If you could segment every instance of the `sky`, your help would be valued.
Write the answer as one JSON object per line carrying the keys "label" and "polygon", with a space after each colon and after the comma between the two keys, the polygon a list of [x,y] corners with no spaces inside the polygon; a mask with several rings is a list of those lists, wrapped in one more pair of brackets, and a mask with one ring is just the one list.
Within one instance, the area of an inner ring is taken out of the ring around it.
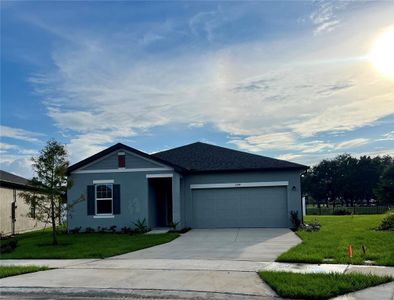
{"label": "sky", "polygon": [[394,53],[373,52],[380,37],[394,26],[394,2],[362,1],[212,2],[161,1],[156,2],[1,1],[1,119],[0,168],[28,178],[32,176],[31,160],[51,137],[67,145],[70,162],[74,163],[118,142],[151,153],[198,141],[310,165],[343,153],[355,155],[394,155],[394,77],[383,70],[392,67]]}

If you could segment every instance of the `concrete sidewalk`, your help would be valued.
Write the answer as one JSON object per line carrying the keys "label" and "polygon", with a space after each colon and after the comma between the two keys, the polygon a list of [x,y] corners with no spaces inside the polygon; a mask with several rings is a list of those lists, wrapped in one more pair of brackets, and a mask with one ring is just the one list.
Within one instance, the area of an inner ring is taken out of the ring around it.
{"label": "concrete sidewalk", "polygon": [[73,259],[67,260],[35,259],[20,259],[0,260],[0,265],[26,265],[47,266],[51,268],[80,269],[121,269],[144,270],[174,270],[207,271],[224,271],[255,272],[264,270],[271,271],[282,271],[302,273],[328,273],[332,272],[343,273],[357,273],[381,275],[390,275],[394,277],[394,267],[357,265],[335,264],[306,264],[290,263],[268,262],[262,262],[223,260],[173,259],[121,259],[117,258],[97,259]]}
{"label": "concrete sidewalk", "polygon": [[50,268],[65,268],[75,266],[81,264],[85,264],[97,261],[99,261],[102,259],[3,259],[5,260],[0,260],[0,266],[14,265],[19,266],[29,265],[40,266],[46,266]]}
{"label": "concrete sidewalk", "polygon": [[[315,265],[311,264],[297,264],[270,262],[234,261],[216,260],[160,259],[115,259],[109,258],[101,260],[0,260],[0,265],[46,265],[56,269],[1,279],[0,284],[3,295],[27,294],[38,293],[43,290],[58,295],[74,291],[78,291],[75,295],[84,294],[89,291],[100,297],[109,293],[113,296],[120,290],[128,292],[139,297],[156,297],[157,292],[162,292],[160,298],[168,297],[172,299],[180,298],[185,299],[205,298],[220,299],[242,298],[271,299],[280,299],[259,277],[256,272],[262,270],[299,272],[300,273],[328,273],[332,272],[345,273],[355,272],[394,276],[394,267],[359,266],[328,264]],[[354,298],[345,299],[358,299],[359,295],[377,293],[382,296],[377,299],[392,299],[383,296],[391,293],[392,285],[385,286],[358,292]]]}
{"label": "concrete sidewalk", "polygon": [[337,297],[332,300],[389,300],[393,300],[394,298],[394,282],[393,282],[385,284],[374,287],[373,287],[362,290]]}
{"label": "concrete sidewalk", "polygon": [[164,270],[103,269],[102,269],[56,269],[45,271],[0,279],[0,285],[3,292],[9,288],[61,288],[112,289],[159,290],[184,291],[205,292],[251,296],[268,296],[272,297],[276,295],[259,277],[255,272],[204,271]]}

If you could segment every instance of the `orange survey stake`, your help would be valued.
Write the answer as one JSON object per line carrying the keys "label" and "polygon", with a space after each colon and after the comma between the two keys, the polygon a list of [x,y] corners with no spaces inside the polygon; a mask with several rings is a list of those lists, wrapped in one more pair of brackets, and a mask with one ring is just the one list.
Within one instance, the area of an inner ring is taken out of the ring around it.
{"label": "orange survey stake", "polygon": [[351,259],[353,255],[352,246],[353,245],[349,244],[349,255]]}

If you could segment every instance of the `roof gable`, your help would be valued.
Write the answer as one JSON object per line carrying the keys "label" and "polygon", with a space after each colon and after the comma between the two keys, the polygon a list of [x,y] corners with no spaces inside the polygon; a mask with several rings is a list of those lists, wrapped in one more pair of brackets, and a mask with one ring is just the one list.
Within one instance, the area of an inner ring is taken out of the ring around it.
{"label": "roof gable", "polygon": [[148,154],[128,146],[121,143],[118,143],[114,145],[87,158],[77,163],[72,165],[68,168],[67,173],[68,174],[78,169],[85,168],[89,165],[93,165],[96,162],[110,155],[114,152],[122,150],[126,151],[146,159],[152,161],[156,162],[160,164],[172,167],[177,170],[183,169],[178,166],[166,161],[161,160],[161,159]]}
{"label": "roof gable", "polygon": [[222,147],[199,142],[164,151],[153,154],[153,156],[172,163],[175,163],[189,171],[214,171],[259,170],[299,169],[307,169],[307,166],[282,160],[267,157]]}
{"label": "roof gable", "polygon": [[[134,169],[141,168],[149,168],[168,167],[168,164],[164,165],[156,161],[154,157],[147,158],[131,152],[121,149],[125,156],[125,164],[126,168],[130,169],[130,168]],[[113,151],[113,152],[86,165],[79,169],[82,170],[96,170],[117,169],[118,167],[118,153],[121,151]]]}

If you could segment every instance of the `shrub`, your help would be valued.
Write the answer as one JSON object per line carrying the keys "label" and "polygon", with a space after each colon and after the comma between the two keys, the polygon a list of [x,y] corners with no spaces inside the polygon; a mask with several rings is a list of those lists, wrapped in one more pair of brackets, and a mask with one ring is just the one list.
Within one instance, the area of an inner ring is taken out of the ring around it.
{"label": "shrub", "polygon": [[171,233],[178,233],[182,234],[187,232],[191,230],[191,227],[184,227],[178,230],[176,230],[172,229],[167,232]]}
{"label": "shrub", "polygon": [[107,228],[105,227],[100,227],[99,225],[98,230],[100,232],[107,232]]}
{"label": "shrub", "polygon": [[116,225],[113,225],[108,229],[113,233],[117,232],[116,231],[117,226]]}
{"label": "shrub", "polygon": [[381,223],[378,227],[377,229],[380,230],[394,231],[394,213],[389,213],[388,216],[383,219]]}
{"label": "shrub", "polygon": [[301,229],[306,231],[309,232],[313,232],[320,231],[321,224],[315,219],[310,223],[301,225]]}
{"label": "shrub", "polygon": [[133,223],[136,227],[136,232],[143,233],[147,232],[148,230],[148,228],[146,224],[146,220],[145,218],[142,220],[138,219],[135,223]]}
{"label": "shrub", "polygon": [[88,228],[85,228],[85,232],[87,233],[91,233],[95,232],[95,229],[90,227],[86,227]]}
{"label": "shrub", "polygon": [[129,234],[133,233],[133,229],[129,227],[126,226],[121,228],[122,233]]}
{"label": "shrub", "polygon": [[186,227],[182,228],[182,229],[177,232],[179,233],[185,233],[191,230],[191,227]]}
{"label": "shrub", "polygon": [[79,233],[82,227],[76,227],[74,228],[69,231],[70,233],[75,234]]}
{"label": "shrub", "polygon": [[333,215],[351,215],[351,212],[345,209],[338,209],[333,211]]}
{"label": "shrub", "polygon": [[1,254],[8,253],[12,252],[17,246],[18,241],[17,240],[15,237],[4,237],[2,236],[0,240],[0,252]]}
{"label": "shrub", "polygon": [[169,225],[172,229],[172,231],[176,231],[177,225],[178,227],[179,222],[175,222],[175,223],[171,221],[169,224]]}
{"label": "shrub", "polygon": [[290,219],[293,225],[294,230],[295,229],[298,229],[300,227],[301,223],[301,221],[298,215],[298,211],[293,211],[293,209],[290,213]]}

